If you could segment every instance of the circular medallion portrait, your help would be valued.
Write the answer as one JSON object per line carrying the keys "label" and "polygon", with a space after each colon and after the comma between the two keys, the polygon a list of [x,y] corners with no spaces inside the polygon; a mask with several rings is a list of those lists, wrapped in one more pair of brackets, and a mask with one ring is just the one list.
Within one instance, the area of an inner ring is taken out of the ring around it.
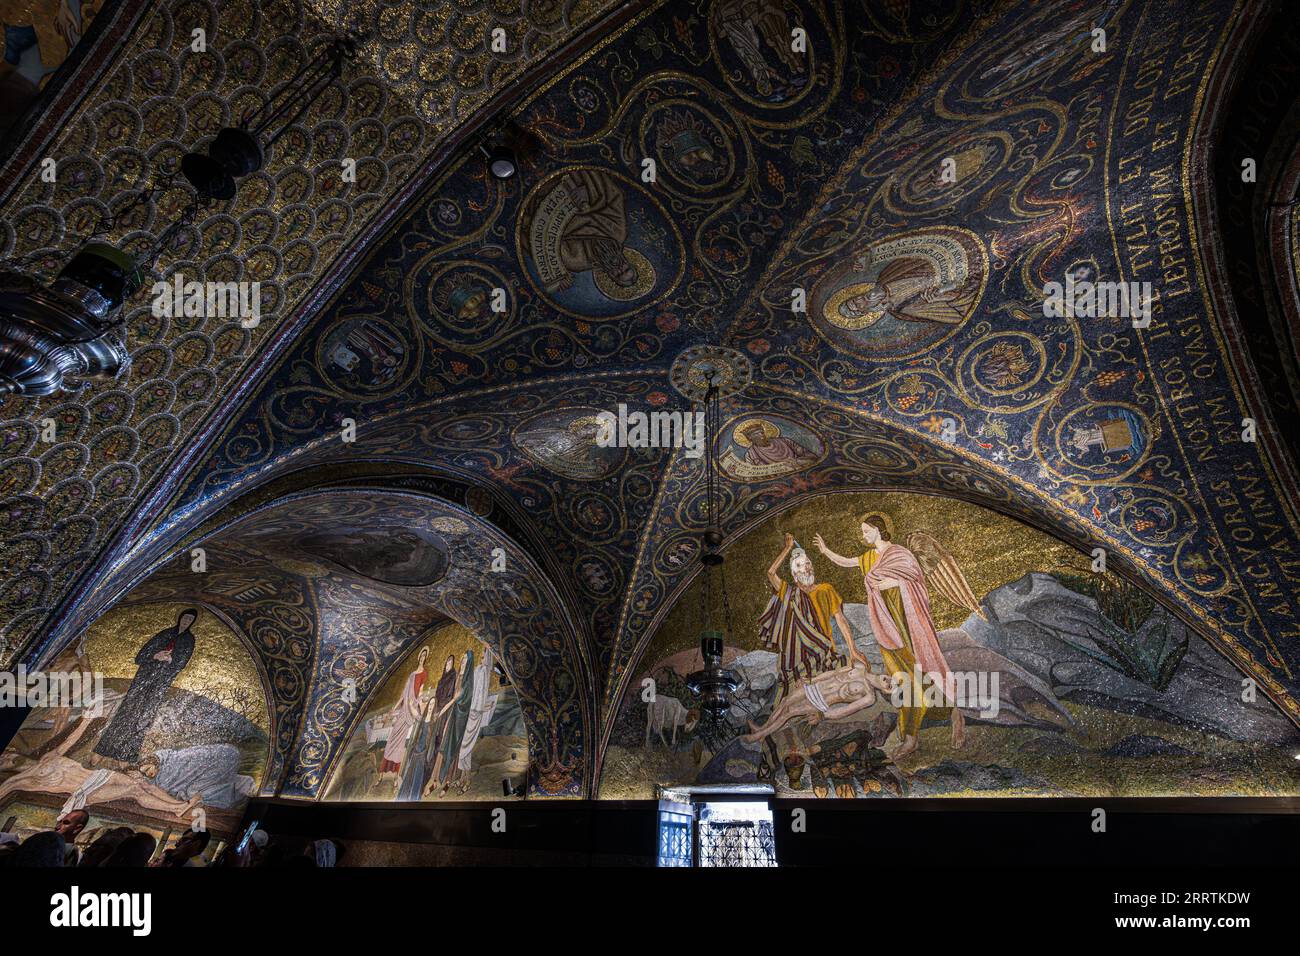
{"label": "circular medallion portrait", "polygon": [[412,319],[422,324],[436,340],[450,347],[473,350],[489,346],[511,329],[516,315],[516,304],[510,292],[511,284],[500,271],[488,264],[461,260],[446,263],[439,258],[443,254],[435,250],[411,268],[405,283],[404,299]]}
{"label": "circular medallion portrait", "polygon": [[920,152],[893,176],[887,198],[889,209],[902,215],[944,208],[952,208],[985,187],[993,177],[1003,169],[1013,154],[1014,139],[1003,130],[993,129],[965,134],[956,141],[946,140],[925,151]]}
{"label": "circular medallion portrait", "polygon": [[727,424],[719,438],[718,467],[727,477],[740,482],[754,482],[768,480],[803,471],[820,462],[826,456],[827,448],[821,436],[810,428],[783,416],[771,414],[752,414],[738,417]]}
{"label": "circular medallion portrait", "polygon": [[554,473],[576,480],[596,480],[606,477],[620,466],[625,456],[625,449],[614,447],[601,447],[597,441],[602,429],[597,408],[573,407],[543,412],[527,419],[514,430],[513,441],[516,447],[533,462]]}
{"label": "circular medallion portrait", "polygon": [[970,318],[984,291],[988,267],[982,243],[975,234],[962,228],[940,226],[884,237],[860,247],[846,259],[830,268],[813,288],[808,316],[816,331],[836,347],[865,358],[903,358],[924,352],[947,339]]}
{"label": "circular medallion portrait", "polygon": [[1153,436],[1153,429],[1149,419],[1137,406],[1121,402],[1093,403],[1071,410],[1059,419],[1053,432],[1054,450],[1066,467],[1078,470],[1081,474],[1073,476],[1076,481],[1115,481],[1135,472],[1146,458]]}
{"label": "circular medallion portrait", "polygon": [[732,143],[724,131],[724,123],[699,105],[678,99],[669,99],[656,104],[647,111],[641,123],[642,153],[656,157],[658,168],[667,174],[666,183],[689,195],[704,195],[732,187],[736,165]]}
{"label": "circular medallion portrait", "polygon": [[579,166],[554,173],[536,185],[524,200],[516,237],[519,257],[530,283],[546,301],[564,313],[591,321],[624,317],[663,298],[678,283],[685,258],[679,231],[657,200],[633,181],[617,173],[595,167]]}
{"label": "circular medallion portrait", "polygon": [[827,91],[826,74],[828,66],[837,64],[832,38],[842,33],[831,26],[820,9],[804,7],[789,0],[714,0],[709,5],[709,31],[710,51],[730,91],[742,101],[766,110],[780,110],[799,104],[806,110],[809,104],[799,102],[819,91],[824,95]]}

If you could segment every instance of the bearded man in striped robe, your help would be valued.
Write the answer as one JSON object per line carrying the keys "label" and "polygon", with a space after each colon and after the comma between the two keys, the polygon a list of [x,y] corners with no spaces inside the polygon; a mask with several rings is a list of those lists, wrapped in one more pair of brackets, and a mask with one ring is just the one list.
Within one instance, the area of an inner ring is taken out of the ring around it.
{"label": "bearded man in striped robe", "polygon": [[[777,650],[778,658],[779,700],[785,697],[794,682],[845,666],[849,657],[870,669],[869,664],[853,642],[851,629],[842,611],[843,601],[832,584],[816,582],[811,562],[804,550],[796,546],[793,536],[786,533],[784,548],[768,569],[767,576],[773,595],[759,620],[761,645]],[[847,656],[837,651],[831,624],[837,624],[848,651]],[[777,571],[789,555],[793,584],[782,579]]]}

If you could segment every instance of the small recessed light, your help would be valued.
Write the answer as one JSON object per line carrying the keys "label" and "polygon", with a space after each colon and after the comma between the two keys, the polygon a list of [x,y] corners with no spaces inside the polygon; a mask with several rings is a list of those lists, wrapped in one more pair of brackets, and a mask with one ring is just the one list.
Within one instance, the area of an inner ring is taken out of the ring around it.
{"label": "small recessed light", "polygon": [[511,178],[517,172],[517,164],[513,153],[504,147],[497,146],[489,150],[485,145],[480,145],[479,149],[483,154],[487,162],[488,169],[495,178],[503,180]]}

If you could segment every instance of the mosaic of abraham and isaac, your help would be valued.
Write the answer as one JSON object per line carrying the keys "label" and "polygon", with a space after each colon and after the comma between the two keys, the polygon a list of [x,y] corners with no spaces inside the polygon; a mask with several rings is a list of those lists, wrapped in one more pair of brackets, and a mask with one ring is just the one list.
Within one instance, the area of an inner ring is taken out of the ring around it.
{"label": "mosaic of abraham and isaac", "polygon": [[248,798],[259,790],[267,762],[270,720],[263,679],[249,651],[229,627],[206,609],[165,602],[118,607],[105,614],[48,666],[47,671],[103,675],[102,690],[97,700],[91,692],[77,700],[90,706],[34,707],[0,759],[0,817],[21,835],[52,827],[60,816],[82,808],[90,815],[86,833],[122,825],[151,834],[162,843],[195,825],[205,826],[216,838],[227,839],[238,829]]}
{"label": "mosaic of abraham and isaac", "polygon": [[[741,680],[731,707],[720,719],[703,718],[685,679],[702,666],[703,582],[699,577],[668,614],[625,693],[604,760],[600,797],[617,799],[653,798],[665,786],[770,784],[778,794],[822,797],[1288,795],[1300,792],[1297,728],[1228,659],[1142,591],[1110,572],[1094,573],[1091,558],[1028,526],[966,502],[908,493],[844,493],[825,496],[772,516],[726,549],[725,586],[732,621],[723,661]],[[712,624],[724,620],[722,589],[714,575]]]}

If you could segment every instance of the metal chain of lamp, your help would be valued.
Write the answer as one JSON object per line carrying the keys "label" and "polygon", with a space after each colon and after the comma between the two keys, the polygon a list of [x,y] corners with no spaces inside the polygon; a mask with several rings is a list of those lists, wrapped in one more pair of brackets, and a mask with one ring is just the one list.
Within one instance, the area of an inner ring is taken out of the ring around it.
{"label": "metal chain of lamp", "polygon": [[235,195],[238,180],[262,168],[266,155],[289,128],[296,124],[321,94],[342,75],[343,61],[355,59],[357,46],[354,38],[338,36],[324,46],[322,55],[307,59],[292,78],[264,101],[261,106],[244,114],[238,126],[221,128],[203,153],[191,152],[183,155],[180,170],[200,197],[227,201]]}
{"label": "metal chain of lamp", "polygon": [[[169,175],[136,194],[113,215],[101,219],[90,235],[80,240],[71,254],[42,250],[30,255],[0,262],[0,395],[46,396],[63,389],[68,378],[113,379],[129,365],[129,352],[118,331],[125,322],[123,304],[140,289],[157,259],[193,221],[201,205],[234,198],[239,180],[262,167],[267,151],[301,118],[324,91],[342,75],[342,63],[355,56],[356,40],[335,36],[259,107],[244,114],[238,127],[221,129],[203,153],[189,152],[181,158],[180,173],[194,191],[185,211],[144,252],[134,255],[103,239],[131,209],[151,203],[160,190],[172,187],[175,177]],[[34,260],[67,257],[66,262],[52,281],[45,282],[30,269]]]}
{"label": "metal chain of lamp", "polygon": [[[700,560],[703,576],[702,625],[700,643],[704,668],[690,674],[686,680],[688,688],[700,698],[700,706],[710,722],[716,725],[725,716],[731,705],[732,695],[740,684],[740,679],[734,671],[723,667],[723,652],[726,640],[732,629],[731,613],[722,550],[723,536],[719,525],[721,508],[715,438],[721,431],[721,414],[719,388],[719,373],[710,376],[705,398],[705,463],[706,523],[701,538]],[[723,616],[722,629],[715,628],[713,618],[713,576],[715,569],[720,579]]]}

